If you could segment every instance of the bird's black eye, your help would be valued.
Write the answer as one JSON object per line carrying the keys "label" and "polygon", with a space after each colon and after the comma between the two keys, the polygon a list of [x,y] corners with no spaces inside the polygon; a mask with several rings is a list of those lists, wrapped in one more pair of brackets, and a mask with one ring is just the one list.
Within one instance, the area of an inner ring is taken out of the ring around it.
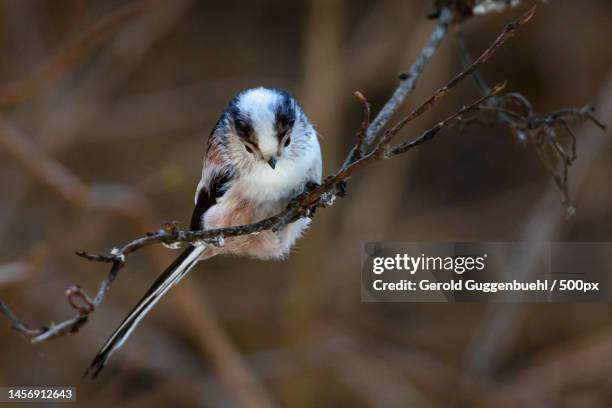
{"label": "bird's black eye", "polygon": [[253,151],[249,146],[245,144],[246,145],[244,145],[247,152],[252,154],[253,152]]}
{"label": "bird's black eye", "polygon": [[235,122],[235,127],[237,132],[239,136],[245,139],[249,138],[252,132],[252,128],[250,124],[245,121],[241,119],[236,119]]}
{"label": "bird's black eye", "polygon": [[286,147],[290,144],[291,140],[291,138],[289,137],[287,137],[284,143],[285,148]]}

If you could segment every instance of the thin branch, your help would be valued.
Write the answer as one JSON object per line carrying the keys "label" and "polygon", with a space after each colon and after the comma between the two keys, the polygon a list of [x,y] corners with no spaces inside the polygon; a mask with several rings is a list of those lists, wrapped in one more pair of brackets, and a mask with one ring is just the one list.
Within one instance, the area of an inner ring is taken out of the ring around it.
{"label": "thin branch", "polygon": [[402,143],[389,149],[386,154],[390,157],[404,153],[411,149],[424,143],[432,138],[441,130],[451,122],[457,120],[462,120],[463,116],[479,109],[480,105],[487,100],[495,96],[505,88],[506,82],[498,83],[490,90],[488,94],[483,96],[473,103],[461,109],[422,133],[419,137],[414,140]]}
{"label": "thin branch", "polygon": [[[399,75],[400,83],[392,95],[370,125],[367,130],[364,142],[366,146],[371,145],[382,129],[388,122],[401,105],[408,94],[414,90],[416,82],[422,73],[426,65],[439,47],[446,34],[453,19],[453,12],[445,6],[440,12],[437,22],[437,24],[428,41],[423,48],[414,64],[410,67],[409,72]],[[355,154],[352,148],[344,162],[343,167],[348,166]]]}
{"label": "thin branch", "polygon": [[360,91],[355,91],[354,95],[362,105],[363,111],[363,118],[361,126],[357,134],[357,141],[354,151],[353,149],[354,154],[350,161],[352,162],[363,157],[364,153],[364,140],[369,126],[371,122],[371,108],[369,103],[364,95]]}
{"label": "thin branch", "polygon": [[[605,132],[605,126],[593,116],[594,109],[590,106],[579,108],[567,108],[554,112],[543,114],[537,114],[528,99],[520,93],[513,92],[490,99],[477,108],[482,111],[490,111],[495,113],[495,122],[486,122],[479,118],[477,122],[489,126],[500,125],[510,130],[519,141],[527,143],[533,146],[539,158],[552,178],[561,196],[561,203],[566,209],[566,213],[569,218],[575,212],[569,193],[569,169],[576,158],[576,138],[570,127],[570,123],[589,121]],[[488,86],[478,70],[467,46],[460,27],[458,24],[455,28],[455,38],[465,66],[474,68],[470,73],[481,93],[487,94]],[[559,137],[563,132],[569,139],[569,147]]]}
{"label": "thin branch", "polygon": [[8,318],[11,323],[11,328],[26,337],[32,337],[40,335],[49,329],[44,326],[40,328],[33,329],[29,327],[23,323],[21,321],[4,302],[0,298],[0,312],[4,314]]}
{"label": "thin branch", "polygon": [[431,107],[448,93],[453,88],[466,77],[476,71],[479,66],[489,60],[496,50],[500,47],[510,38],[515,35],[517,29],[531,20],[535,13],[536,7],[534,6],[516,20],[508,24],[491,45],[474,61],[442,87],[436,90],[430,98],[425,101],[404,118],[397,123],[394,127],[387,131],[383,137],[383,143],[387,143],[396,135],[398,131],[408,123],[428,111]]}
{"label": "thin branch", "polygon": [[[460,25],[455,25],[454,31],[455,37],[463,64],[466,67],[473,63],[474,59],[466,43],[464,35]],[[476,70],[471,73],[471,75],[475,83],[480,90],[482,94],[486,94],[490,92],[490,89],[480,74],[479,70]]]}

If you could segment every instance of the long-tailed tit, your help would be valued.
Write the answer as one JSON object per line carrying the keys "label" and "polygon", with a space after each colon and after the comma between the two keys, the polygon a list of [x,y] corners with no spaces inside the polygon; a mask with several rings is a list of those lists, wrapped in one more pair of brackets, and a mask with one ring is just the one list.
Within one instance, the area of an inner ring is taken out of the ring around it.
{"label": "long-tailed tit", "polygon": [[[261,87],[243,91],[231,100],[210,135],[205,154],[201,180],[197,187],[194,209],[190,226],[192,230],[217,228],[247,224],[259,221],[282,211],[293,198],[304,191],[308,185],[320,183],[322,168],[320,147],[315,131],[295,99],[285,92]],[[219,254],[245,255],[261,259],[278,259],[286,256],[295,242],[311,221],[307,218],[301,218],[277,232],[264,231],[256,235],[249,235],[227,238],[224,245],[220,247],[197,245],[188,246],[156,280],[140,301],[106,342],[94,359],[90,367],[95,378],[114,351],[121,347],[137,325],[166,292],[190,271],[197,262]]]}

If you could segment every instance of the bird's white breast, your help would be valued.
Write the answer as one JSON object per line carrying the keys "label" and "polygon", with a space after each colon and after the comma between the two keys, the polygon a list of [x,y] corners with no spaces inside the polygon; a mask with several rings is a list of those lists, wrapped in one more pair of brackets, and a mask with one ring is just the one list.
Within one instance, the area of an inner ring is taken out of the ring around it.
{"label": "bird's white breast", "polygon": [[275,201],[289,199],[300,193],[308,176],[316,172],[314,166],[320,166],[314,154],[307,153],[296,158],[280,157],[274,170],[266,162],[258,162],[245,174],[241,175],[239,183],[245,198],[257,203],[264,203],[270,201]]}

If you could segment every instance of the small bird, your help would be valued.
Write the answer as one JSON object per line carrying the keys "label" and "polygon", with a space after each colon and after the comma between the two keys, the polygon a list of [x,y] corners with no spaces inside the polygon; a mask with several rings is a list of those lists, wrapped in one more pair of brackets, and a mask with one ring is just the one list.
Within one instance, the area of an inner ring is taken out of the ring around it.
{"label": "small bird", "polygon": [[[195,203],[190,225],[191,230],[220,228],[254,223],[283,211],[291,200],[321,182],[322,167],[321,152],[316,132],[295,99],[286,92],[280,90],[259,87],[242,91],[230,101],[211,133],[205,151],[202,175],[196,190]],[[259,259],[281,259],[287,256],[295,242],[310,223],[310,218],[302,218],[275,232],[268,230],[255,235],[248,235],[226,238],[223,246],[192,245],[185,249],[157,279],[139,302],[105,343],[94,359],[85,375],[92,371],[93,379],[99,374],[113,352],[121,347],[137,325],[156,303],[193,268],[196,263],[219,254],[244,255]]]}

